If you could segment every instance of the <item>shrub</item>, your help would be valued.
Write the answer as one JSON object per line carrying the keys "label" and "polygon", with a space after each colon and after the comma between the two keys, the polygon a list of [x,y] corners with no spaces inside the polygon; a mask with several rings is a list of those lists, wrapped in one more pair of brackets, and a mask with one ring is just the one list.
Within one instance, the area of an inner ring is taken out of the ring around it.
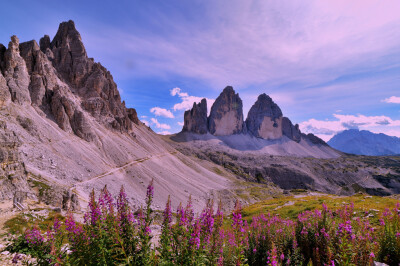
{"label": "shrub", "polygon": [[147,188],[146,205],[135,212],[131,208],[123,186],[115,202],[106,187],[101,192],[97,201],[93,191],[90,196],[89,205],[82,224],[77,222],[70,212],[63,224],[57,218],[52,227],[45,232],[34,226],[15,238],[8,250],[32,255],[40,265],[311,265],[371,265],[377,253],[377,260],[396,266],[400,261],[400,227],[399,206],[391,211],[387,210],[383,215],[378,228],[371,227],[367,214],[364,218],[354,217],[354,205],[346,205],[336,210],[330,210],[324,204],[322,210],[306,211],[298,215],[297,219],[285,219],[270,214],[254,216],[249,223],[242,218],[242,210],[238,200],[231,215],[227,216],[223,215],[221,203],[215,212],[213,201],[209,201],[201,213],[195,216],[190,197],[186,206],[179,205],[175,213],[172,209],[170,197],[168,198],[163,214],[160,237],[157,245],[153,246],[151,227],[153,218],[151,206],[154,194],[153,182]]}

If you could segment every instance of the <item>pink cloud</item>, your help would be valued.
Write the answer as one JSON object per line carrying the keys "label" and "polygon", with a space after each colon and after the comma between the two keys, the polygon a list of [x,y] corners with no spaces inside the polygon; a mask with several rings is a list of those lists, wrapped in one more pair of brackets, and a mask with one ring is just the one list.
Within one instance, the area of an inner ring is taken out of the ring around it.
{"label": "pink cloud", "polygon": [[400,104],[400,97],[394,96],[392,96],[383,100],[382,101],[387,103],[391,103]]}
{"label": "pink cloud", "polygon": [[312,133],[327,141],[331,138],[336,134],[342,131],[347,129],[356,128],[362,130],[368,130],[377,133],[382,133],[393,136],[400,136],[400,120],[394,120],[389,117],[385,116],[365,116],[360,114],[356,115],[348,115],[334,114],[335,120],[322,120],[310,119],[299,124],[301,131],[305,133]]}

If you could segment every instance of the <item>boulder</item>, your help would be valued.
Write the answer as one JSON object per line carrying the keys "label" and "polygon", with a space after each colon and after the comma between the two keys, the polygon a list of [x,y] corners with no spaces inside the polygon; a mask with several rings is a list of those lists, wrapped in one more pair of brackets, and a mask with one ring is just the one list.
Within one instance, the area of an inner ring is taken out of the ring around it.
{"label": "boulder", "polygon": [[255,103],[249,111],[248,116],[246,120],[247,129],[253,136],[265,139],[280,139],[282,136],[282,113],[279,107],[269,96],[264,93],[260,95]]}
{"label": "boulder", "polygon": [[242,101],[237,93],[236,94],[231,86],[227,86],[212,105],[208,123],[209,132],[214,135],[219,136],[238,134],[246,132],[243,117],[243,106]]}
{"label": "boulder", "polygon": [[191,110],[189,110],[185,111],[184,116],[184,125],[182,131],[187,132],[191,132],[199,134],[205,134],[208,132],[207,123],[207,102],[205,98],[203,98],[200,103],[196,104],[197,103],[193,103],[193,106]]}

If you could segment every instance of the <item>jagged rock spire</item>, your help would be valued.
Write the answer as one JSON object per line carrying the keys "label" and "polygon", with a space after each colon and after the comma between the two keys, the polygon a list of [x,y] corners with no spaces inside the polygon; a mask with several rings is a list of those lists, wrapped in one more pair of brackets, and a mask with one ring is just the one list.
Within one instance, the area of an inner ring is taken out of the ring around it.
{"label": "jagged rock spire", "polygon": [[246,121],[247,128],[249,133],[256,137],[267,139],[278,139],[282,137],[282,112],[278,105],[267,95],[264,93],[258,96],[258,98],[254,105],[253,105],[249,111]]}
{"label": "jagged rock spire", "polygon": [[196,104],[197,103],[193,103],[193,108],[190,110],[185,111],[184,116],[184,125],[182,131],[187,132],[191,132],[199,134],[206,134],[208,130],[207,119],[207,102],[205,98],[203,98],[200,103]]}
{"label": "jagged rock spire", "polygon": [[214,103],[211,109],[209,120],[209,131],[211,134],[220,136],[225,135],[239,134],[245,132],[245,129],[243,117],[243,106],[242,101],[237,93],[233,89],[231,86],[227,86],[219,96]]}

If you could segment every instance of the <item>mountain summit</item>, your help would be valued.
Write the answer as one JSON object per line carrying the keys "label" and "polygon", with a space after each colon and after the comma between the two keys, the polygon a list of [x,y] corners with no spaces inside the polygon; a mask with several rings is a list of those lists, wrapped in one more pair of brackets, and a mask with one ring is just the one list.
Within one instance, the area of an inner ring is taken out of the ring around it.
{"label": "mountain summit", "polygon": [[[99,63],[88,57],[84,44],[74,22],[70,21],[60,23],[57,33],[52,40],[47,34],[39,40],[39,45],[35,40],[20,42],[17,36],[12,36],[7,48],[0,44],[0,163],[2,167],[0,171],[0,200],[12,198],[16,192],[38,198],[41,201],[60,207],[73,203],[75,209],[78,199],[85,204],[92,189],[97,191],[105,186],[115,195],[123,184],[132,204],[141,205],[142,196],[146,193],[146,185],[153,179],[158,192],[154,202],[160,207],[167,199],[169,194],[176,194],[172,200],[175,205],[192,195],[195,208],[202,206],[207,194],[213,193],[231,186],[229,179],[211,171],[179,153],[139,120],[135,108],[127,108],[121,98],[111,73]],[[202,126],[188,126],[188,130],[203,133],[207,128],[207,117],[202,122]],[[206,106],[205,102],[189,116],[193,118],[202,117]],[[28,184],[42,184],[43,189],[36,193],[37,187],[32,187]]]}
{"label": "mountain summit", "polygon": [[[249,111],[246,120],[244,121],[242,101],[238,95],[231,86],[227,86],[217,98],[211,108],[210,116],[207,118],[207,104],[206,99],[202,99],[200,103],[194,103],[192,109],[185,112],[182,132],[187,134],[210,135],[222,138],[225,142],[235,138],[232,142],[234,148],[240,146],[242,150],[248,143],[254,149],[259,150],[266,146],[277,145],[279,146],[278,142],[282,142],[281,149],[282,153],[277,154],[306,155],[313,154],[318,157],[323,155],[317,151],[320,147],[324,146],[330,149],[323,140],[312,134],[302,134],[297,124],[293,125],[289,118],[283,116],[281,109],[269,96],[264,93],[260,95]],[[330,155],[324,153],[327,157],[338,155],[331,149]],[[301,145],[289,144],[291,141]],[[186,139],[191,140],[193,136]],[[240,140],[239,136],[243,136]],[[304,149],[308,149],[305,153]]]}
{"label": "mountain summit", "polygon": [[358,155],[396,155],[400,154],[400,138],[395,137],[386,135],[382,133],[376,134],[366,130],[350,129],[339,133],[327,142],[334,148],[343,152],[350,153]]}

